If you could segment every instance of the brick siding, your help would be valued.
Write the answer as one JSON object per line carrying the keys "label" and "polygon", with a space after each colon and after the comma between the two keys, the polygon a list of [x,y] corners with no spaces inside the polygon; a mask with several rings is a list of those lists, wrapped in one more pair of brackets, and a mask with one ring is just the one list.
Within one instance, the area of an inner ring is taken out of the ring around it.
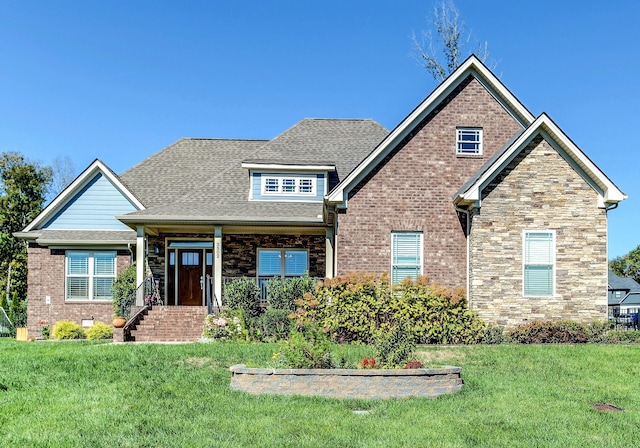
{"label": "brick siding", "polygon": [[[110,324],[113,318],[112,306],[111,302],[65,302],[65,250],[51,249],[30,242],[28,250],[28,299],[27,322],[29,337],[40,337],[40,320],[46,320],[52,328],[55,323],[60,320],[70,320],[80,324],[83,319],[91,319]],[[117,270],[119,274],[130,264],[130,257],[127,251],[118,251],[117,262]],[[50,306],[46,304],[46,296],[50,296],[51,300]]]}
{"label": "brick siding", "polygon": [[[452,288],[466,285],[466,253],[465,220],[453,209],[452,196],[487,160],[522,128],[476,79],[470,76],[465,80],[428,116],[350,194],[346,213],[338,215],[337,256],[338,274],[356,270],[380,273],[390,271],[391,255],[391,231],[422,231],[424,236],[424,273],[432,280]],[[479,156],[456,156],[456,126],[483,127],[483,154]]]}
{"label": "brick siding", "polygon": [[[597,194],[571,166],[541,137],[537,137],[482,193],[481,209],[472,217],[470,248],[471,268],[471,284],[470,305],[488,323],[511,327],[532,320],[552,320],[569,319],[580,322],[590,322],[596,319],[606,319],[607,295],[607,226],[606,211],[597,207]],[[523,230],[556,230],[556,295],[552,297],[523,297]]]}

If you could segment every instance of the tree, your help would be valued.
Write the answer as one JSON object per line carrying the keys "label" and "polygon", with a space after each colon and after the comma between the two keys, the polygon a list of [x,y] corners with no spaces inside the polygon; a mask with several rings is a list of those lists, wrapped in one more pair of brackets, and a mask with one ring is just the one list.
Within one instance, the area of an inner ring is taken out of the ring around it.
{"label": "tree", "polygon": [[[422,32],[420,37],[412,33],[414,56],[419,63],[437,80],[443,80],[459,66],[462,58],[472,53],[468,48],[471,36],[471,31],[467,32],[465,21],[460,19],[459,11],[452,0],[442,0],[434,5],[434,18],[428,20],[438,34],[435,40],[430,30]],[[488,43],[478,44],[476,55],[485,62],[488,57]]]}
{"label": "tree", "polygon": [[51,187],[49,191],[49,200],[51,200],[64,190],[75,178],[75,169],[72,161],[68,155],[63,156],[57,156],[53,161],[51,169],[52,169]]}
{"label": "tree", "polygon": [[25,301],[27,292],[27,247],[25,242],[16,238],[13,234],[20,231],[39,214],[44,203],[46,194],[52,178],[52,171],[50,167],[42,167],[37,163],[26,160],[21,153],[14,152],[5,152],[0,155],[0,286],[12,308],[17,310],[22,303],[12,303]]}
{"label": "tree", "polygon": [[640,283],[640,245],[624,256],[615,258],[609,262],[609,268],[617,275],[623,277],[630,277]]}

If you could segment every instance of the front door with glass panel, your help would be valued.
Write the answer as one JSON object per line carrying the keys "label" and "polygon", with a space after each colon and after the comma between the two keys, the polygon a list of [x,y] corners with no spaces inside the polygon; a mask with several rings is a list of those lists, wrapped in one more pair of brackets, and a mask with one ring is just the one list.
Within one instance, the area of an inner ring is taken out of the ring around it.
{"label": "front door with glass panel", "polygon": [[212,250],[207,248],[187,247],[182,247],[179,243],[175,243],[176,247],[169,247],[168,260],[168,276],[167,288],[168,304],[172,305],[191,306],[200,306],[205,305],[207,283],[210,279],[212,275]]}

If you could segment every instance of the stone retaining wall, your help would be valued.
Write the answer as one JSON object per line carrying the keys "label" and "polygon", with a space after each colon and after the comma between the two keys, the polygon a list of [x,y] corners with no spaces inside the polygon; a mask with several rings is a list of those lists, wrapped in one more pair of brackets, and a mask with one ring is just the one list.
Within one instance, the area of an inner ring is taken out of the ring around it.
{"label": "stone retaining wall", "polygon": [[440,395],[461,391],[463,384],[460,367],[447,367],[432,369],[270,369],[248,368],[244,365],[235,365],[230,368],[232,374],[231,385],[232,389],[255,394],[280,394],[313,395],[337,398],[363,398],[368,399],[391,398],[424,397],[433,398]]}

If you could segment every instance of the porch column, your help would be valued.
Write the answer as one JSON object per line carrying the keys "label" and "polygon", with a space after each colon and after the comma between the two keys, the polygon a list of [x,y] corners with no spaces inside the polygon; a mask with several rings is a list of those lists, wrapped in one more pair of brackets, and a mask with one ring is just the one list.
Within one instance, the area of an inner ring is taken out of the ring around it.
{"label": "porch column", "polygon": [[222,227],[215,227],[214,238],[214,292],[218,307],[222,306],[222,235]]}
{"label": "porch column", "polygon": [[146,246],[144,230],[144,226],[137,226],[136,251],[136,284],[137,288],[136,301],[136,306],[144,306],[144,288],[140,287],[144,281]]}
{"label": "porch column", "polygon": [[334,246],[335,239],[334,234],[334,228],[326,228],[325,241],[325,257],[326,261],[325,266],[325,278],[333,278],[335,274],[334,271],[334,253],[335,255]]}

